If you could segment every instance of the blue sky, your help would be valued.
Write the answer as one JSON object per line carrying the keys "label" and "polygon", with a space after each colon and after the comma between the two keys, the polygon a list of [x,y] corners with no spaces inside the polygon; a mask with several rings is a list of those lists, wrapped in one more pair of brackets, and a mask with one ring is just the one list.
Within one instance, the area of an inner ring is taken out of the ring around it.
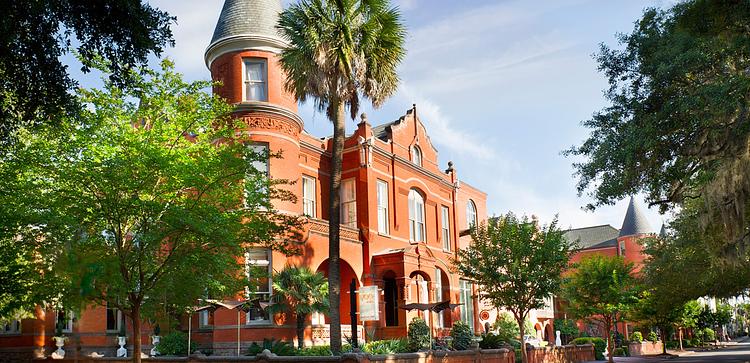
{"label": "blue sky", "polygon": [[[598,224],[611,224],[619,229],[628,201],[591,212],[580,210],[590,199],[577,196],[571,160],[560,155],[561,151],[584,140],[588,132],[580,123],[606,104],[601,93],[607,84],[592,57],[601,42],[614,46],[616,32],[630,32],[645,7],[667,7],[673,2],[666,0],[589,0],[481,1],[391,0],[402,9],[403,20],[408,29],[407,54],[399,72],[403,82],[399,91],[378,110],[363,108],[373,125],[395,120],[415,102],[419,114],[439,152],[440,166],[452,160],[461,180],[488,192],[488,214],[501,214],[510,210],[518,214],[536,214],[546,223],[558,212],[562,227],[581,227]],[[203,61],[203,53],[209,43],[223,0],[151,0],[152,4],[178,17],[173,28],[177,45],[166,52],[188,79],[206,79],[210,76]],[[332,133],[329,121],[310,105],[301,105],[300,113],[312,135],[324,136]],[[647,214],[655,232],[665,218],[652,209]],[[354,121],[347,123],[348,131],[354,128]],[[85,76],[82,85],[91,84]]]}

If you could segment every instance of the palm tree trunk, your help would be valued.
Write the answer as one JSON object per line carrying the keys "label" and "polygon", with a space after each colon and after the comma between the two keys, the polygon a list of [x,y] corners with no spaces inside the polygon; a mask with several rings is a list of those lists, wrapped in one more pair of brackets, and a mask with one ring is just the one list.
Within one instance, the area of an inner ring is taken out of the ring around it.
{"label": "palm tree trunk", "polygon": [[298,345],[298,349],[303,349],[304,347],[304,331],[305,327],[306,315],[304,314],[297,314],[296,319],[297,335]]}
{"label": "palm tree trunk", "polygon": [[336,106],[336,118],[333,123],[334,128],[331,167],[331,180],[329,194],[329,272],[328,280],[329,286],[330,347],[334,355],[340,354],[341,348],[341,331],[340,300],[341,284],[339,255],[340,251],[340,194],[343,152],[345,137],[345,107],[343,101]]}

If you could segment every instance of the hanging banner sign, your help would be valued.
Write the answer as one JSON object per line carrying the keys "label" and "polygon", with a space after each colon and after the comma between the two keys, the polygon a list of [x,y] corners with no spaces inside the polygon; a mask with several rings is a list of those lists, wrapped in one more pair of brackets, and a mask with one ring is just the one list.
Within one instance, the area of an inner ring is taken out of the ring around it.
{"label": "hanging banner sign", "polygon": [[359,288],[358,293],[360,313],[359,316],[361,321],[379,321],[379,291],[377,286],[364,286]]}

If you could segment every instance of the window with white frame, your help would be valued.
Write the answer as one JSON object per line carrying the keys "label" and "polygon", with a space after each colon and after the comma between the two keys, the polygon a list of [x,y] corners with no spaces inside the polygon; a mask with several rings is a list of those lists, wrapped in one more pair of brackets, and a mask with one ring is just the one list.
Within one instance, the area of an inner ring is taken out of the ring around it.
{"label": "window with white frame", "polygon": [[388,183],[381,180],[377,180],[377,208],[378,228],[378,232],[382,234],[388,234],[389,232],[388,202]]}
{"label": "window with white frame", "polygon": [[312,218],[316,217],[316,182],[315,178],[302,175],[302,188],[303,210],[303,214],[308,216]]}
{"label": "window with white frame", "polygon": [[[435,293],[435,302],[443,302],[442,289],[442,271],[438,268],[436,268],[435,271],[434,285]],[[444,311],[442,311],[437,313],[437,321],[436,323],[438,328],[444,328]]]}
{"label": "window with white frame", "polygon": [[460,308],[460,319],[464,322],[469,326],[472,331],[474,330],[474,301],[472,293],[472,285],[473,285],[471,281],[461,279],[459,282],[460,302],[463,304]]}
{"label": "window with white frame", "polygon": [[73,330],[74,314],[70,311],[58,310],[56,314],[56,318],[55,325],[57,331],[57,327],[61,327],[63,333],[71,333]]}
{"label": "window with white frame", "polygon": [[244,97],[243,101],[268,101],[267,88],[267,64],[265,59],[257,58],[244,59]]}
{"label": "window with white frame", "polygon": [[413,145],[411,149],[411,152],[412,162],[417,165],[422,166],[422,154],[420,149],[417,145]]}
{"label": "window with white frame", "polygon": [[[258,143],[254,142],[246,144],[246,151],[245,158],[246,162],[244,203],[245,207],[264,209],[264,205],[268,202],[268,180],[270,176],[269,163],[269,147],[267,143]],[[260,193],[247,193],[250,191],[260,191]],[[251,196],[255,197],[260,199],[252,199]]]}
{"label": "window with white frame", "polygon": [[111,332],[120,331],[124,325],[123,324],[123,316],[122,312],[118,309],[111,307],[107,303],[106,314],[106,330]]}
{"label": "window with white frame", "polygon": [[476,226],[477,224],[477,211],[475,203],[471,200],[469,200],[466,207],[466,212],[467,228],[472,228]]}
{"label": "window with white frame", "polygon": [[451,249],[450,226],[449,208],[445,206],[441,206],[441,226],[442,234],[441,232],[443,250],[450,251]]}
{"label": "window with white frame", "polygon": [[12,320],[4,322],[1,326],[0,324],[1,329],[0,330],[0,335],[5,334],[19,334],[21,331],[21,321],[19,320]]}
{"label": "window with white frame", "polygon": [[211,325],[210,322],[210,312],[208,309],[204,309],[199,312],[199,327],[207,327]]}
{"label": "window with white frame", "polygon": [[248,281],[246,292],[247,298],[253,301],[246,314],[246,321],[248,324],[261,323],[267,323],[271,320],[269,314],[266,312],[262,303],[266,303],[270,302],[272,290],[272,283],[271,279],[272,273],[271,250],[267,249],[249,249],[245,254],[245,264],[246,274]]}
{"label": "window with white frame", "polygon": [[356,188],[355,179],[352,178],[342,181],[340,190],[341,218],[341,224],[348,227],[353,228],[357,227],[356,195]]}
{"label": "window with white frame", "polygon": [[423,242],[425,239],[425,219],[424,200],[422,195],[416,189],[411,189],[408,196],[409,216],[409,222],[410,240],[414,242]]}

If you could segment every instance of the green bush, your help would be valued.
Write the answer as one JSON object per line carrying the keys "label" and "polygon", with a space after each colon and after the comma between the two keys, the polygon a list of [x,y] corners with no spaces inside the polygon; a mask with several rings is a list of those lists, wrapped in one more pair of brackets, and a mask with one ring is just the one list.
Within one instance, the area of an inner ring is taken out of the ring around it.
{"label": "green bush", "polygon": [[482,349],[498,349],[503,347],[507,343],[503,339],[502,340],[498,334],[488,333],[482,337],[482,339],[479,343],[479,347]]}
{"label": "green bush", "polygon": [[666,344],[666,348],[669,349],[675,349],[679,348],[679,341],[668,341]]}
{"label": "green bush", "polygon": [[260,354],[263,350],[267,349],[271,352],[279,356],[295,356],[298,350],[289,342],[272,339],[264,339],[262,345],[260,345],[254,341],[248,349],[248,356],[254,356]]}
{"label": "green bush", "polygon": [[[178,355],[187,355],[188,347],[188,337],[186,333],[177,331],[178,332],[173,332],[162,337],[156,347],[161,355],[177,356]],[[191,353],[195,352],[198,349],[197,344],[191,344]]]}
{"label": "green bush", "polygon": [[622,347],[619,347],[613,350],[613,356],[618,356],[623,357],[627,356],[627,352],[626,348]]}
{"label": "green bush", "polygon": [[470,348],[473,337],[470,327],[466,323],[459,321],[453,324],[450,335],[452,339],[452,348],[456,350],[466,350]]}
{"label": "green bush", "polygon": [[[363,346],[362,350],[367,353],[375,355],[378,354],[393,354],[402,353],[410,351],[410,346],[408,341],[404,339],[393,339],[389,340],[380,340],[367,343]],[[428,339],[428,345],[429,343],[429,337]]]}
{"label": "green bush", "polygon": [[604,353],[607,344],[605,340],[601,338],[593,337],[580,337],[575,339],[571,343],[575,345],[592,344],[594,345],[595,353],[597,360],[604,360]]}
{"label": "green bush", "polygon": [[656,342],[658,341],[658,336],[654,331],[650,331],[648,335],[648,340],[655,343]]}
{"label": "green bush", "polygon": [[332,353],[330,349],[330,346],[326,345],[318,346],[306,347],[297,351],[296,356],[332,356]]}
{"label": "green bush", "polygon": [[641,332],[637,331],[631,334],[630,335],[630,340],[634,342],[641,343],[643,340],[643,336]]}
{"label": "green bush", "polygon": [[716,340],[716,338],[715,331],[709,328],[704,328],[704,342],[712,342]]}
{"label": "green bush", "polygon": [[424,349],[429,349],[430,345],[429,328],[424,320],[418,317],[414,317],[410,323],[409,323],[407,336],[408,338],[408,346],[411,351],[418,351]]}

